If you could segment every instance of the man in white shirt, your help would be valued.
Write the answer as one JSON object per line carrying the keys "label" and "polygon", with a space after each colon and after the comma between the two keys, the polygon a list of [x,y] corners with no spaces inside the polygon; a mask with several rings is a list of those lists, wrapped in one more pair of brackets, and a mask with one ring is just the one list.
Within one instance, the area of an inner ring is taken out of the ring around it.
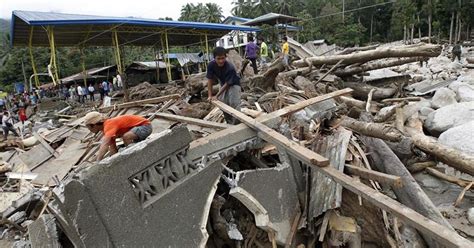
{"label": "man in white shirt", "polygon": [[122,78],[120,74],[117,74],[117,83],[118,89],[122,89],[123,85]]}
{"label": "man in white shirt", "polygon": [[15,136],[19,137],[18,133],[16,131],[13,126],[13,120],[8,111],[4,111],[3,113],[2,120],[2,127],[4,135],[4,141],[8,139],[8,135],[9,131],[12,131]]}
{"label": "man in white shirt", "polygon": [[91,83],[88,88],[89,94],[90,95],[90,99],[91,101],[95,101],[94,95],[95,93],[95,89],[93,85]]}
{"label": "man in white shirt", "polygon": [[83,91],[82,87],[79,85],[77,86],[78,102],[82,103],[83,97],[84,92]]}

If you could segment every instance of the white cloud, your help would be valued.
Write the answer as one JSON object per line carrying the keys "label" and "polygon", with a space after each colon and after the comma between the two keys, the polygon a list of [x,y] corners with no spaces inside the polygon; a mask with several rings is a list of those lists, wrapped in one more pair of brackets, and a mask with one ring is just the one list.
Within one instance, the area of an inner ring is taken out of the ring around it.
{"label": "white cloud", "polygon": [[222,7],[224,16],[230,15],[233,0],[137,0],[133,1],[127,0],[42,0],[0,0],[0,18],[9,19],[13,10],[22,10],[48,12],[56,12],[76,14],[83,14],[109,16],[126,17],[130,16],[156,19],[162,17],[170,17],[177,20],[180,15],[181,7],[187,3],[204,3],[209,2],[216,3]]}

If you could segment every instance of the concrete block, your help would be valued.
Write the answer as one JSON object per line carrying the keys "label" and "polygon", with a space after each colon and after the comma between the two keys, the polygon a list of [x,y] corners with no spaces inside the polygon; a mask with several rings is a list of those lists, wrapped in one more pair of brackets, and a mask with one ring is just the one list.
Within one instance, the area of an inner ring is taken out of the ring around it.
{"label": "concrete block", "polygon": [[[60,213],[68,225],[75,228],[81,238],[82,246],[89,247],[204,247],[207,241],[208,235],[206,229],[209,210],[223,166],[219,161],[215,161],[201,168],[189,162],[186,155],[191,139],[190,132],[182,126],[152,136],[145,141],[138,143],[84,171],[65,186],[63,202],[57,205]],[[89,217],[94,218],[97,224],[90,223]],[[85,221],[94,226],[86,226]],[[99,236],[92,238],[86,237]]]}
{"label": "concrete block", "polygon": [[254,215],[257,226],[263,229],[275,231],[277,243],[284,245],[291,229],[291,226],[299,207],[296,184],[290,167],[287,163],[273,168],[243,171],[237,172],[235,179],[235,187],[230,190],[230,194],[244,204]]}
{"label": "concrete block", "polygon": [[58,231],[56,225],[55,218],[50,214],[42,214],[38,219],[28,226],[28,233],[32,248],[40,247],[43,248],[56,248],[60,246],[58,239]]}

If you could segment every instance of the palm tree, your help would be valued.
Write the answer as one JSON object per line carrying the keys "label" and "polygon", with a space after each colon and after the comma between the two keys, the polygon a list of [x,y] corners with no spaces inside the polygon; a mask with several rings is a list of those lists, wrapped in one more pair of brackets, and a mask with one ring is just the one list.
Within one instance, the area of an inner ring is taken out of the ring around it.
{"label": "palm tree", "polygon": [[178,20],[183,21],[192,21],[194,13],[195,6],[194,5],[194,4],[187,3],[187,4],[182,6],[181,11],[181,12],[180,16]]}
{"label": "palm tree", "polygon": [[218,5],[214,3],[206,3],[205,8],[206,8],[204,13],[205,13],[204,17],[202,21],[213,23],[220,23],[224,17],[222,14],[222,8]]}
{"label": "palm tree", "polygon": [[232,9],[232,15],[247,18],[254,18],[258,16],[259,16],[259,14],[255,7],[258,1],[246,0],[238,0],[233,2],[234,6]]}

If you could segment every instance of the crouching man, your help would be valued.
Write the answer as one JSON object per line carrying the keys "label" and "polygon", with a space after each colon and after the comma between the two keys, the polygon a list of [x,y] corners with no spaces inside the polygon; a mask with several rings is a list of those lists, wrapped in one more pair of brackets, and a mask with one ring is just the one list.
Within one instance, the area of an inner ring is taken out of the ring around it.
{"label": "crouching man", "polygon": [[97,161],[102,160],[105,154],[108,152],[112,155],[117,153],[116,138],[121,137],[126,146],[132,143],[136,143],[145,139],[152,133],[152,127],[149,120],[140,116],[132,115],[125,115],[112,118],[108,118],[100,113],[98,112],[89,112],[85,117],[85,125],[93,133],[103,132],[103,136],[100,147],[97,154]]}

